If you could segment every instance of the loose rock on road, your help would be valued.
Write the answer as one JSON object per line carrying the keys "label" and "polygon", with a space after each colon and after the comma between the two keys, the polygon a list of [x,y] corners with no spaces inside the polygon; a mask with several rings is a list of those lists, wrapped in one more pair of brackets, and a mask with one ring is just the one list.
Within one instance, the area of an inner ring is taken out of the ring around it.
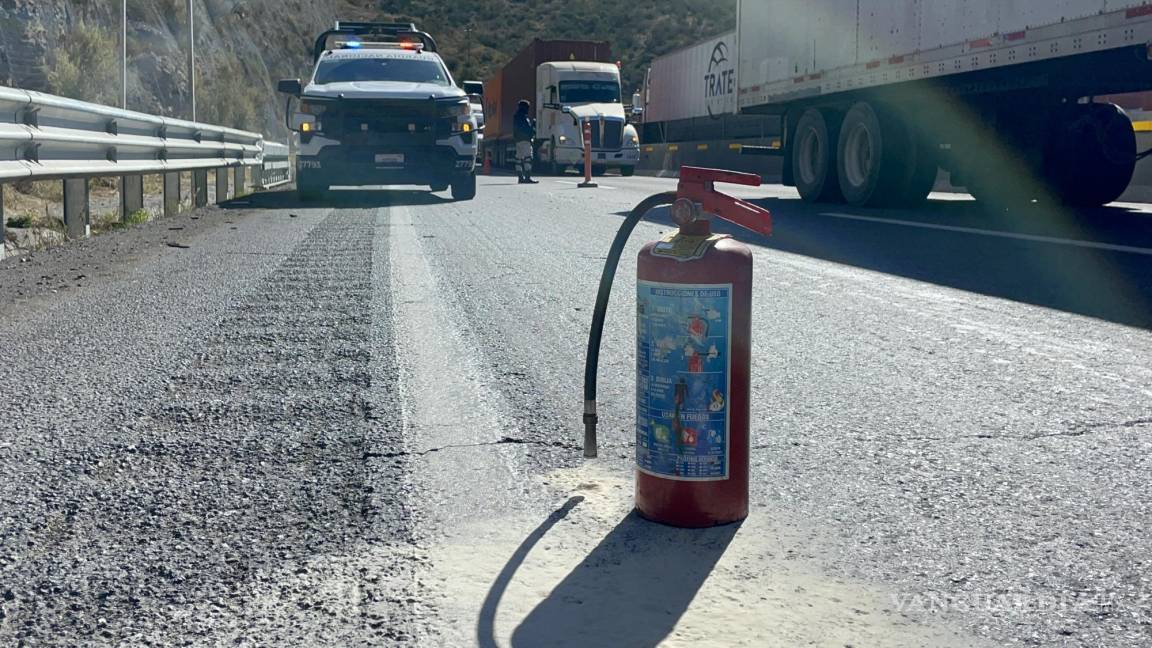
{"label": "loose rock on road", "polygon": [[985,215],[970,202],[942,196],[915,213],[804,206],[789,189],[732,191],[761,198],[777,219],[773,239],[743,236],[755,249],[752,514],[743,525],[694,532],[651,525],[630,514],[635,252],[671,226],[662,212],[639,226],[617,277],[601,359],[601,460],[584,462],[579,451],[584,342],[604,254],[624,214],[645,196],[674,187],[672,180],[608,177],[593,191],[556,177],[531,188],[483,177],[478,199],[461,204],[420,191],[335,193],[326,203],[298,204],[289,192],[255,195],[217,209],[158,222],[0,265],[0,390],[0,645],[493,645],[1144,646],[1152,642],[1152,510],[1152,228],[1146,208],[1115,207],[1086,216],[1042,209]]}

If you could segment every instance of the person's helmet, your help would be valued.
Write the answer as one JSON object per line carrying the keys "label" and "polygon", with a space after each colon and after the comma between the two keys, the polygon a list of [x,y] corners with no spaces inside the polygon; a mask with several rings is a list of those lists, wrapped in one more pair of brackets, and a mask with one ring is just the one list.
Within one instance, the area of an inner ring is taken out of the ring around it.
{"label": "person's helmet", "polygon": [[518,103],[518,110],[524,111],[528,111],[531,106],[529,101],[525,100],[520,100]]}

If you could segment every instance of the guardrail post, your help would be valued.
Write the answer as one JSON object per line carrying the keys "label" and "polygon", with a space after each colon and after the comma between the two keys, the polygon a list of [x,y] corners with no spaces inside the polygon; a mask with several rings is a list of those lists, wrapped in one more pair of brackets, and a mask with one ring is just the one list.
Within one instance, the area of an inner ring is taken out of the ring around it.
{"label": "guardrail post", "polygon": [[208,194],[207,169],[199,169],[192,172],[193,192],[193,199],[195,207],[205,207],[208,203]]}
{"label": "guardrail post", "polygon": [[227,168],[217,168],[214,172],[215,176],[216,194],[216,203],[221,204],[225,202],[229,199],[229,181]]}
{"label": "guardrail post", "polygon": [[165,217],[174,216],[179,213],[180,205],[180,176],[179,172],[168,172],[163,174],[163,214]]}
{"label": "guardrail post", "polygon": [[245,177],[245,167],[241,166],[234,167],[234,196],[240,196],[246,194]]}
{"label": "guardrail post", "polygon": [[122,176],[120,186],[121,212],[121,221],[126,222],[131,214],[135,213],[144,209],[143,176],[137,175],[130,176]]}
{"label": "guardrail post", "polygon": [[65,229],[67,237],[71,239],[77,239],[86,237],[90,235],[89,196],[89,182],[87,178],[63,180],[64,216]]}

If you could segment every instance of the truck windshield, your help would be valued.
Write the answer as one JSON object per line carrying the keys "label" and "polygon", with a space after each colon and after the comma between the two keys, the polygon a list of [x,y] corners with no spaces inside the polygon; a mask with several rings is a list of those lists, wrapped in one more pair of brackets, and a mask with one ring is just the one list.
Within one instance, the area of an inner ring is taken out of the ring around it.
{"label": "truck windshield", "polygon": [[587,81],[564,81],[559,84],[559,99],[561,104],[601,103],[620,103],[621,99],[620,83],[613,81],[601,81],[589,80]]}
{"label": "truck windshield", "polygon": [[317,69],[314,82],[321,85],[335,83],[381,81],[425,83],[445,86],[450,85],[449,77],[443,67],[438,61],[431,59],[424,60],[391,58],[358,58],[322,61]]}

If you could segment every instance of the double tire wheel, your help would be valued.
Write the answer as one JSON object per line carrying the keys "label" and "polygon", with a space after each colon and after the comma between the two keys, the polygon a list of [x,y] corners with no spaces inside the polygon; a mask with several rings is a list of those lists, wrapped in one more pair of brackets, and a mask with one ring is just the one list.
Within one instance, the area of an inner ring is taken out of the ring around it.
{"label": "double tire wheel", "polygon": [[868,102],[859,102],[843,114],[835,110],[809,108],[798,120],[792,148],[793,177],[803,200],[810,202],[846,202],[855,206],[882,207],[916,205],[926,199],[936,180],[938,163],[929,141],[891,112]]}

